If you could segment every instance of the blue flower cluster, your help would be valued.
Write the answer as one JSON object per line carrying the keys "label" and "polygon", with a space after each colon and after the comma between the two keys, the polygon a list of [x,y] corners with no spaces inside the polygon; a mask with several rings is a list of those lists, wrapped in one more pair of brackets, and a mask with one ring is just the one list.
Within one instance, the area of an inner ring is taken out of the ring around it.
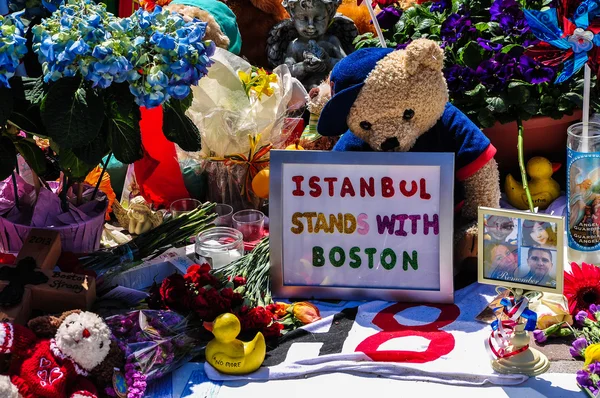
{"label": "blue flower cluster", "polygon": [[172,97],[176,99],[183,99],[187,97],[190,91],[190,86],[198,83],[199,79],[208,73],[207,69],[212,63],[210,57],[214,54],[215,46],[213,42],[207,42],[203,41],[206,25],[198,21],[186,23],[180,15],[171,13],[156,5],[152,13],[139,8],[130,18],[132,27],[131,34],[133,38],[134,48],[131,54],[131,59],[136,77],[130,80],[130,89],[136,98],[138,105],[151,108],[159,105]]}
{"label": "blue flower cluster", "polygon": [[120,83],[127,80],[132,66],[126,55],[132,47],[127,32],[129,26],[126,20],[121,20],[106,11],[105,5],[79,1],[70,1],[69,3],[61,5],[58,12],[43,20],[42,23],[33,27],[34,39],[34,49],[43,68],[45,82],[56,81],[63,77],[72,77],[79,73],[87,80],[92,82],[94,87],[105,88],[109,87],[113,82]]}
{"label": "blue flower cluster", "polygon": [[92,83],[93,87],[106,88],[113,83],[128,82],[138,105],[152,108],[162,104],[171,98],[184,99],[190,93],[190,85],[196,85],[199,79],[207,74],[215,47],[213,43],[203,41],[206,24],[197,20],[186,23],[181,16],[157,7],[151,13],[140,8],[131,17],[121,19],[107,12],[103,4],[95,4],[87,0],[71,0],[60,6],[59,11],[33,28],[34,38],[34,49],[43,67],[44,81],[49,82],[79,74]]}
{"label": "blue flower cluster", "polygon": [[6,16],[0,16],[0,88],[5,87],[10,88],[9,79],[14,75],[16,70],[20,63],[21,58],[27,53],[26,40],[23,36],[24,27],[18,14]]}

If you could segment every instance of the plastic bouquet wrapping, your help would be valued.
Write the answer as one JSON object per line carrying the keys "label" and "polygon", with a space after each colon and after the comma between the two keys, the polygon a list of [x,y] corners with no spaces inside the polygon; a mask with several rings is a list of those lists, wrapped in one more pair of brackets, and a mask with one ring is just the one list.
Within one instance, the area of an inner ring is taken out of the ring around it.
{"label": "plastic bouquet wrapping", "polygon": [[[195,327],[188,322],[187,318],[172,311],[139,310],[107,318],[106,321],[112,332],[119,346],[126,354],[125,377],[127,384],[127,398],[143,397],[148,382],[158,379],[182,366],[203,351],[205,344],[200,344],[197,338],[198,334],[203,330],[201,326]],[[107,391],[109,395],[117,396],[113,392]]]}
{"label": "plastic bouquet wrapping", "polygon": [[188,190],[195,196],[218,203],[229,203],[236,210],[247,208],[259,208],[261,200],[252,192],[251,179],[262,169],[268,166],[270,148],[283,148],[289,143],[291,127],[284,128],[284,122],[305,105],[307,94],[299,82],[293,78],[285,65],[277,67],[272,73],[253,67],[240,57],[220,49],[216,49],[208,75],[200,81],[197,87],[192,87],[193,101],[187,113],[201,132],[202,150],[195,153],[179,151],[178,156]]}

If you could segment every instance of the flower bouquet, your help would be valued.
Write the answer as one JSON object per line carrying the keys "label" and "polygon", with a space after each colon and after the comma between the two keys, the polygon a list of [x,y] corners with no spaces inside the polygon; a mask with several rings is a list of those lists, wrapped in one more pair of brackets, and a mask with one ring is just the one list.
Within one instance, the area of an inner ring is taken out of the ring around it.
{"label": "flower bouquet", "polygon": [[186,168],[193,168],[197,176],[206,175],[208,186],[201,190],[208,196],[201,199],[230,204],[236,210],[260,207],[261,201],[252,191],[251,180],[262,169],[268,166],[270,148],[283,148],[288,140],[287,132],[292,129],[284,129],[284,122],[290,114],[290,109],[297,109],[303,106],[306,100],[306,90],[293,78],[285,65],[276,68],[272,73],[253,67],[240,57],[221,49],[216,48],[213,58],[214,63],[211,67],[207,76],[199,82],[198,86],[193,88],[193,101],[186,113],[193,121],[201,133],[203,146],[200,152],[189,152],[179,151],[179,162],[186,176]]}
{"label": "flower bouquet", "polygon": [[[183,365],[203,351],[205,346],[202,342],[201,333],[203,329],[200,325],[194,326],[183,316],[171,311],[140,310],[121,315],[117,315],[107,318],[106,322],[119,346],[125,353],[126,358],[125,371],[125,378],[127,385],[128,398],[134,398],[143,397],[148,382],[158,379]],[[112,396],[116,396],[115,392],[110,387],[106,392]],[[208,334],[204,334],[204,341],[208,341]]]}
{"label": "flower bouquet", "polygon": [[[152,13],[139,9],[130,18],[118,18],[106,11],[105,5],[86,0],[69,0],[56,9],[51,2],[41,2],[49,10],[42,18],[26,19],[32,15],[25,10],[0,18],[0,181],[12,178],[16,194],[18,190],[16,179],[17,153],[25,160],[34,174],[35,194],[58,178],[57,173],[48,173],[50,162],[57,166],[62,175],[60,189],[63,214],[68,212],[67,192],[74,186],[78,205],[82,203],[84,190],[82,182],[107,154],[124,163],[131,163],[143,157],[140,128],[140,106],[150,108],[163,105],[165,137],[187,150],[200,150],[200,134],[184,112],[191,103],[190,85],[195,85],[206,73],[215,44],[203,41],[206,24],[199,21],[185,22],[181,16],[156,7]],[[32,56],[37,59],[40,76],[34,74],[36,68],[28,68],[31,78],[15,76],[19,64]],[[19,195],[15,195],[13,206],[19,208]],[[99,183],[90,198],[95,200]],[[39,137],[47,141],[42,150]],[[18,209],[26,213],[34,209]]]}

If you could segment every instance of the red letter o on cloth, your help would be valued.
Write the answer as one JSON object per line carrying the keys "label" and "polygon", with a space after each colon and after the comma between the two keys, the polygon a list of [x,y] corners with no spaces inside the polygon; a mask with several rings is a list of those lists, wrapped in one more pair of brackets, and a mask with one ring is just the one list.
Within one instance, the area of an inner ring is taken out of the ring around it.
{"label": "red letter o on cloth", "polygon": [[[454,335],[439,329],[454,322],[460,314],[460,310],[456,305],[414,304],[397,303],[379,312],[371,322],[383,330],[363,340],[356,348],[355,352],[363,352],[375,361],[414,363],[425,363],[433,361],[451,352],[455,346]],[[393,316],[406,309],[418,306],[425,306],[440,309],[440,314],[436,320],[429,324],[417,326],[407,326],[398,323]],[[384,351],[376,351],[382,344],[392,339],[410,336],[422,337],[430,341],[427,349],[423,352],[394,350]]]}

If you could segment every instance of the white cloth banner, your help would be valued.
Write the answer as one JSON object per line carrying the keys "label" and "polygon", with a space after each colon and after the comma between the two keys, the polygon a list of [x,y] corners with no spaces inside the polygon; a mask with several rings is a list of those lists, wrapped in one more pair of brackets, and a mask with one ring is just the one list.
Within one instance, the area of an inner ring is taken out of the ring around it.
{"label": "white cloth banner", "polygon": [[505,375],[494,372],[484,343],[490,335],[491,326],[474,319],[495,296],[494,287],[475,283],[456,292],[454,305],[378,302],[343,302],[336,306],[328,303],[316,302],[321,312],[322,320],[287,334],[277,348],[268,352],[263,366],[254,373],[247,375],[227,375],[219,372],[206,362],[205,372],[211,380],[273,380],[336,372],[379,376],[404,380],[427,381],[468,386],[489,384],[502,385],[515,385],[524,382],[529,377],[522,375]]}

